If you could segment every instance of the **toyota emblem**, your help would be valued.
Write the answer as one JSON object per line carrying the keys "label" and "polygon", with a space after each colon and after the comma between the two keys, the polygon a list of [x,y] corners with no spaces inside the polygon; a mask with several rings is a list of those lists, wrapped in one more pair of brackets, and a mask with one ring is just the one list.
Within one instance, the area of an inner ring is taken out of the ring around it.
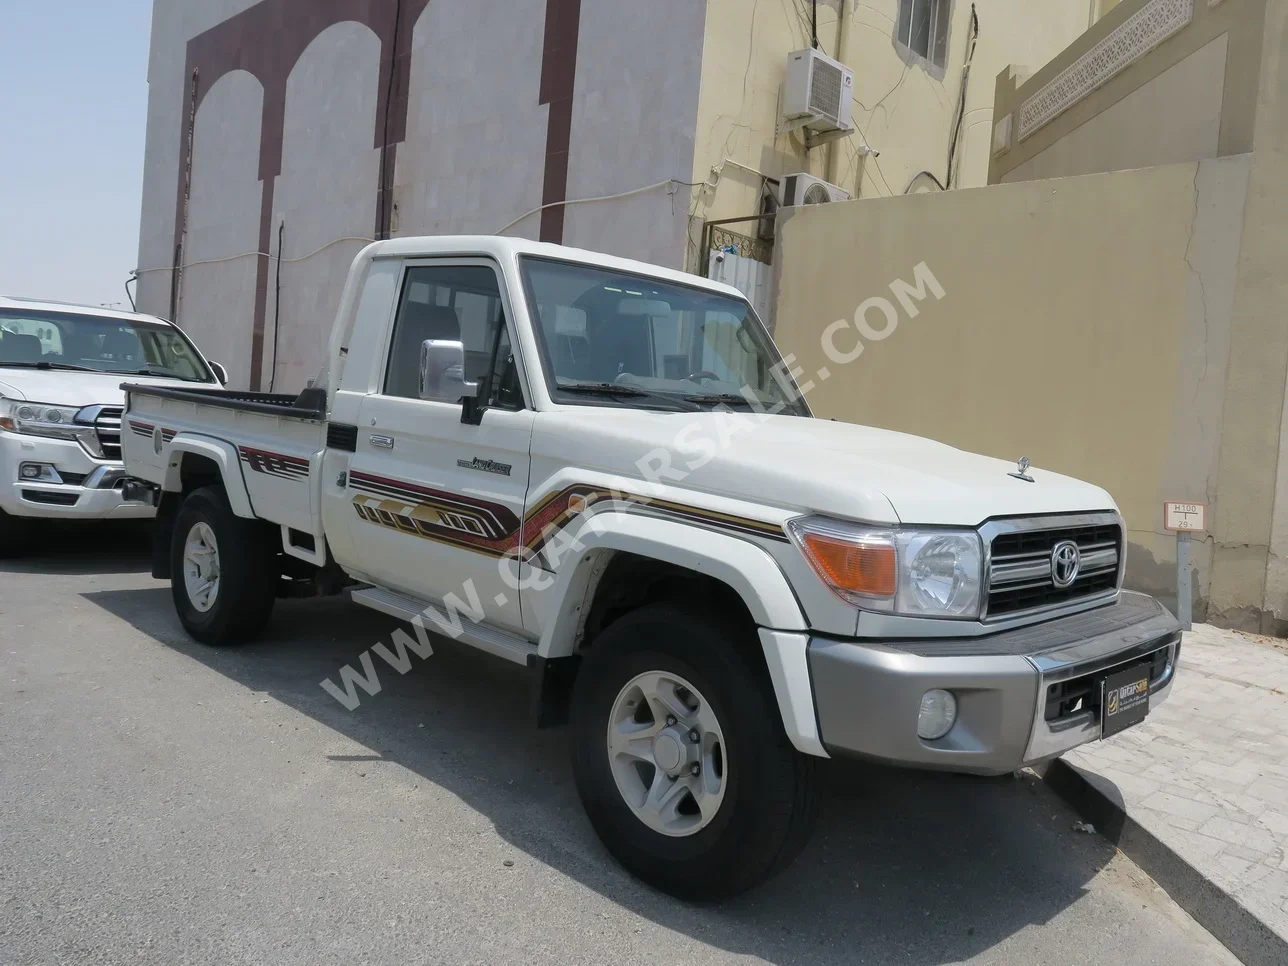
{"label": "toyota emblem", "polygon": [[1070,540],[1060,541],[1053,549],[1051,556],[1051,575],[1054,586],[1061,589],[1069,587],[1078,578],[1081,562],[1080,551],[1076,543]]}

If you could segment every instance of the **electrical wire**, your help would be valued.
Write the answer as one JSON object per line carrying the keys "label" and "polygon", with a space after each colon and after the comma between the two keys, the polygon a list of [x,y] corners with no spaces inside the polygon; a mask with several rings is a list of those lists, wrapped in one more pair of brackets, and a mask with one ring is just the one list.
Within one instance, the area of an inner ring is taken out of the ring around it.
{"label": "electrical wire", "polygon": [[389,186],[388,155],[393,92],[397,67],[399,37],[402,14],[402,0],[395,0],[389,76],[387,82],[384,103],[383,133],[380,157],[380,204],[377,219],[377,235],[386,239],[390,233],[388,212],[389,208],[389,200],[386,196]]}
{"label": "electrical wire", "polygon": [[971,68],[980,33],[978,17],[975,4],[971,5],[970,37],[962,70],[957,116],[955,121],[949,146],[946,173],[946,185],[951,186],[953,182],[954,162],[965,116],[967,93]]}
{"label": "electrical wire", "polygon": [[613,200],[637,195],[666,186],[695,187],[708,182],[684,182],[677,179],[669,179],[627,191],[618,193],[594,197],[551,202],[529,210],[493,233],[499,236],[526,219],[552,207],[566,206],[570,207],[574,205]]}
{"label": "electrical wire", "polygon": [[[347,236],[335,239],[319,248],[302,256],[279,259],[284,263],[289,264],[301,262],[313,257],[338,244],[349,242],[371,243],[375,240],[366,236]],[[223,263],[249,257],[274,257],[270,252],[248,251],[239,254],[184,263],[184,269],[194,266]],[[160,271],[173,271],[171,266],[135,270],[137,275]]]}
{"label": "electrical wire", "polygon": [[853,7],[856,11],[861,8],[870,10],[876,13],[883,18],[889,21],[893,25],[897,26],[897,21],[886,13],[878,8],[866,3],[856,2]]}
{"label": "electrical wire", "polygon": [[947,191],[948,187],[938,179],[934,173],[927,169],[922,169],[913,175],[903,193],[908,194],[919,179],[924,176],[933,181],[940,191]]}

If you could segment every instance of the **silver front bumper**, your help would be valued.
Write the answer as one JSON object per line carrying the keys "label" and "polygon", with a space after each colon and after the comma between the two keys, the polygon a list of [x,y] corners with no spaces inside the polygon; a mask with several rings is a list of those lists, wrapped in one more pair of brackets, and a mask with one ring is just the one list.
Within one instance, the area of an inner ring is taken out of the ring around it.
{"label": "silver front bumper", "polygon": [[[1169,693],[1181,644],[1179,623],[1153,597],[1125,592],[1112,605],[984,637],[873,642],[814,638],[809,642],[808,659],[821,740],[833,753],[852,754],[901,765],[987,774],[999,774],[1051,757],[1101,736],[1101,721],[1097,683],[1109,671],[1138,662],[1151,661],[1150,708],[1155,707]],[[917,736],[917,720],[922,694],[933,688],[949,690],[957,697],[958,719],[946,736],[932,741]]]}

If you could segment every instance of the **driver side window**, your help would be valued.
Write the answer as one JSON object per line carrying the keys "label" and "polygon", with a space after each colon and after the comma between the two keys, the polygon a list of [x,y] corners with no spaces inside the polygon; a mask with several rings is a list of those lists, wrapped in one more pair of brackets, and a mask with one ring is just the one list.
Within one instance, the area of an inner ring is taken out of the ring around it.
{"label": "driver side window", "polygon": [[479,382],[487,392],[486,405],[498,408],[522,409],[522,400],[513,353],[511,349],[496,272],[490,267],[479,265],[421,266],[407,268],[391,341],[384,385],[385,395],[419,399],[419,369],[421,345],[426,340],[461,341],[465,351],[465,379]]}

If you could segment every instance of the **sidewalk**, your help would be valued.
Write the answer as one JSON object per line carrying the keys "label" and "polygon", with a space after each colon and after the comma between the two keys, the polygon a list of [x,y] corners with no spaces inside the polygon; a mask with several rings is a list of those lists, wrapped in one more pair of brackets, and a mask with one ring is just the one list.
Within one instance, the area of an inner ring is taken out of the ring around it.
{"label": "sidewalk", "polygon": [[1047,780],[1152,875],[1176,900],[1247,963],[1288,961],[1288,643],[1197,624],[1184,638],[1180,668],[1169,699],[1143,723],[1107,741],[1094,743],[1065,756],[1048,771]]}

